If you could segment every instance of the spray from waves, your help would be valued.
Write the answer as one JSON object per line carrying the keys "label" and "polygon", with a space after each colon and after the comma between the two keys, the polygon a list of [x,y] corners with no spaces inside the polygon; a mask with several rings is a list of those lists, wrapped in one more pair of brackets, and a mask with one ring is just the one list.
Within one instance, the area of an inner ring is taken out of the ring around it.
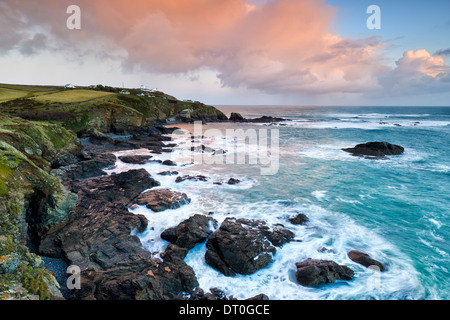
{"label": "spray from waves", "polygon": [[[360,226],[343,214],[331,212],[316,205],[303,205],[286,206],[284,201],[270,201],[256,204],[235,205],[227,208],[227,213],[231,208],[234,217],[241,217],[262,219],[271,224],[281,223],[295,233],[295,237],[302,241],[293,241],[278,249],[274,257],[274,263],[252,275],[240,275],[233,277],[226,277],[206,264],[204,260],[206,249],[205,244],[198,244],[188,255],[185,261],[192,266],[199,279],[200,287],[205,288],[217,287],[223,290],[228,294],[240,299],[244,299],[263,292],[275,300],[298,299],[418,299],[424,294],[417,278],[417,274],[410,262],[393,246],[376,234]],[[349,282],[339,281],[331,285],[325,285],[318,288],[306,288],[295,282],[295,263],[308,258],[331,260],[347,265],[355,271],[355,279]],[[375,258],[386,262],[388,270],[382,273],[361,266],[348,259],[347,252],[353,249],[357,249],[366,252]],[[309,218],[307,225],[297,226],[286,223],[286,219],[300,211],[305,212]],[[219,212],[213,216],[220,220],[226,217]]]}
{"label": "spray from waves", "polygon": [[[157,180],[161,182],[161,186],[184,192],[191,198],[191,203],[168,212],[156,213],[144,207],[136,207],[132,212],[146,215],[149,222],[148,228],[144,233],[138,234],[144,247],[158,257],[168,244],[159,237],[163,231],[198,213],[208,214],[213,212],[212,216],[220,223],[228,217],[266,220],[268,224],[282,224],[293,232],[297,241],[290,242],[277,250],[273,263],[251,275],[230,277],[226,277],[206,264],[204,258],[206,250],[205,243],[200,244],[190,251],[185,260],[195,271],[201,288],[207,290],[213,286],[224,290],[226,294],[241,299],[263,293],[276,300],[293,299],[418,299],[423,298],[424,292],[412,263],[394,246],[377,234],[375,230],[371,230],[359,225],[346,214],[323,208],[320,199],[325,200],[326,194],[322,189],[313,195],[312,201],[300,201],[272,200],[253,202],[243,196],[236,196],[236,188],[249,190],[258,183],[234,166],[225,168],[230,172],[216,166],[200,166],[190,164],[185,158],[192,154],[186,136],[177,140],[179,147],[170,154],[154,155],[154,159],[164,160],[170,158],[179,164],[168,169],[179,171],[180,175],[187,174],[203,174],[212,178],[206,182],[191,182],[175,183],[173,176],[157,176]],[[355,271],[355,278],[351,281],[342,281],[316,288],[304,287],[295,282],[295,263],[308,258],[331,260],[347,265]],[[353,249],[363,251],[387,265],[387,271],[382,273],[361,266],[348,259],[347,252]],[[150,163],[143,165],[129,165],[118,160],[114,172],[126,171],[132,168],[144,168],[153,175],[169,168],[157,163]],[[215,180],[224,179],[224,172],[238,176],[245,184],[233,186],[213,184]],[[291,225],[287,219],[302,211],[308,216],[309,222],[302,226]],[[359,160],[333,147],[332,152],[340,151],[338,157],[344,156],[353,161]],[[209,146],[219,147],[222,136],[210,141]],[[126,152],[142,154],[143,150]],[[310,156],[319,154],[316,149]]]}

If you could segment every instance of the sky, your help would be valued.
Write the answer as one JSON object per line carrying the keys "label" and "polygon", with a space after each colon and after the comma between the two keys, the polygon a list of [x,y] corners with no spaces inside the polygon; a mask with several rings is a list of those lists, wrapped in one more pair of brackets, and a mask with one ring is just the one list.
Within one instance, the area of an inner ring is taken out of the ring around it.
{"label": "sky", "polygon": [[[157,88],[180,99],[191,99],[214,105],[329,105],[450,106],[450,1],[446,0],[205,0],[35,0],[0,0],[0,83],[59,85],[70,83],[81,86],[96,84],[133,88],[145,85],[150,88]],[[374,13],[366,11],[373,4],[380,9],[380,29],[369,29],[366,22]],[[79,17],[67,8],[75,4],[80,10]],[[80,29],[68,28],[68,22],[80,22]]]}

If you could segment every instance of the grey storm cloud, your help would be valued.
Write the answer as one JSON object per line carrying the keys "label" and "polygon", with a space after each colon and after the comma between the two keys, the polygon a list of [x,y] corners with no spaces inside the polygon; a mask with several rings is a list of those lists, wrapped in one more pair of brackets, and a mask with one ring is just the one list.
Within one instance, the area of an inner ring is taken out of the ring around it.
{"label": "grey storm cloud", "polygon": [[448,49],[443,49],[439,50],[436,52],[435,52],[434,56],[449,56],[450,54],[450,48],[446,48]]}

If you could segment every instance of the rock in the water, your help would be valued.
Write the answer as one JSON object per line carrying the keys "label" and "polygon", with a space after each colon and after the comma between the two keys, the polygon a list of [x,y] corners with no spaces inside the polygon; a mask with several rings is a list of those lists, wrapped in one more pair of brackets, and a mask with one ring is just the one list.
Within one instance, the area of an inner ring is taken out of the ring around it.
{"label": "rock in the water", "polygon": [[185,176],[180,176],[176,178],[175,182],[178,183],[182,182],[186,180],[203,181],[207,181],[208,178],[202,175],[191,176],[189,175],[183,175]]}
{"label": "rock in the water", "polygon": [[336,262],[328,260],[318,260],[309,258],[301,262],[296,263],[297,270],[295,275],[298,283],[304,286],[313,287],[320,285],[320,284],[333,283],[337,280],[352,280],[354,275],[354,271],[344,265],[338,265]]}
{"label": "rock in the water", "polygon": [[185,193],[178,192],[167,189],[158,189],[156,190],[149,190],[143,193],[136,198],[135,203],[142,205],[146,205],[146,207],[156,212],[160,212],[169,209],[175,209],[181,207],[182,205],[190,203],[190,200]]}
{"label": "rock in the water", "polygon": [[380,262],[376,260],[371,258],[368,254],[355,250],[350,250],[352,251],[348,252],[348,256],[351,260],[364,266],[370,268],[377,269],[380,271],[384,271],[385,269],[384,265]]}
{"label": "rock in the water", "polygon": [[217,225],[217,221],[210,217],[198,214],[197,214],[185,220],[175,227],[167,229],[161,234],[161,238],[170,242],[180,247],[184,248],[191,249],[198,243],[204,242],[213,231],[214,230],[210,229]]}
{"label": "rock in the water", "polygon": [[234,178],[230,178],[227,183],[230,185],[238,184],[240,181],[239,179]]}
{"label": "rock in the water", "polygon": [[301,225],[305,224],[308,220],[307,216],[301,213],[300,212],[297,216],[287,219],[293,224],[297,225]]}
{"label": "rock in the water", "polygon": [[242,274],[251,274],[260,269],[265,267],[272,262],[276,250],[275,246],[280,246],[292,240],[294,236],[292,232],[279,226],[268,227],[264,221],[258,220],[227,218],[221,225],[219,229],[212,234],[209,238],[206,245],[208,249],[205,255],[206,264],[207,263],[227,276],[233,276],[237,273]]}
{"label": "rock in the water", "polygon": [[216,151],[210,147],[208,147],[202,144],[202,145],[194,147],[191,147],[191,151],[206,153],[213,153]]}
{"label": "rock in the water", "polygon": [[158,175],[166,176],[177,175],[180,173],[177,171],[162,171],[164,172],[159,172]]}
{"label": "rock in the water", "polygon": [[353,154],[354,155],[359,156],[363,155],[368,156],[383,157],[387,155],[399,155],[404,152],[404,148],[398,145],[394,145],[387,142],[367,142],[369,143],[359,144],[352,148],[343,148],[342,150]]}
{"label": "rock in the water", "polygon": [[119,156],[118,158],[123,162],[133,164],[144,164],[148,162],[152,157],[151,155],[130,155],[128,156]]}
{"label": "rock in the water", "polygon": [[174,161],[170,160],[166,160],[162,162],[163,165],[170,166],[175,166],[177,165]]}
{"label": "rock in the water", "polygon": [[245,120],[241,114],[239,113],[232,112],[229,119],[231,121],[243,121]]}
{"label": "rock in the water", "polygon": [[252,119],[246,119],[247,122],[262,123],[271,123],[285,121],[286,119],[276,117],[268,116],[261,116],[263,117]]}

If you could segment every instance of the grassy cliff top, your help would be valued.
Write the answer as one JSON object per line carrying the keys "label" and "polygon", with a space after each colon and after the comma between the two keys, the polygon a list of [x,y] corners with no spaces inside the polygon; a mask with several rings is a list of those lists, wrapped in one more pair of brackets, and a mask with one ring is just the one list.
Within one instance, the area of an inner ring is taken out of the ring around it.
{"label": "grassy cliff top", "polygon": [[[206,105],[200,102],[191,100],[181,101],[172,96],[160,91],[151,92],[138,89],[127,89],[107,87],[101,85],[88,87],[78,87],[74,89],[67,89],[62,86],[36,86],[0,84],[0,113],[36,121],[55,121],[76,132],[92,127],[96,128],[102,131],[106,131],[116,128],[123,130],[128,126],[133,127],[146,127],[149,121],[162,120],[176,116],[185,109],[191,110],[191,114],[201,119],[226,119],[225,115],[215,107]],[[123,94],[124,90],[129,94]]]}

